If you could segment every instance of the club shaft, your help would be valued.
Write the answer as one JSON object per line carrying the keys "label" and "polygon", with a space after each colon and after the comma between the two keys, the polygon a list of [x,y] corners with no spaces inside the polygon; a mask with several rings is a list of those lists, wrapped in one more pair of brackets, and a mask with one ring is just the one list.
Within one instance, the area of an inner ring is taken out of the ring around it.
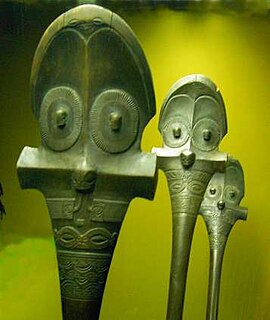
{"label": "club shaft", "polygon": [[168,303],[167,312],[167,320],[177,320],[182,318],[184,303],[186,283],[188,268],[190,252],[194,229],[196,221],[197,216],[184,213],[174,214],[173,219],[173,237],[172,254],[171,265],[170,282]]}
{"label": "club shaft", "polygon": [[223,259],[225,250],[227,237],[224,237],[224,235],[215,235],[214,237],[210,235],[210,258],[209,275],[208,298],[207,307],[206,320],[217,320],[218,318],[219,299],[220,291],[220,287],[222,268]]}

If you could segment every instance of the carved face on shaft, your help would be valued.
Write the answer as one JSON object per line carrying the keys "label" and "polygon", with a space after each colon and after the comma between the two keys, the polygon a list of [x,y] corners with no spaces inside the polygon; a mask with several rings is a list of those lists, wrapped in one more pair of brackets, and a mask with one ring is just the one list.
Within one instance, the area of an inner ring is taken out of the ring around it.
{"label": "carved face on shaft", "polygon": [[226,133],[227,129],[226,122],[226,116],[223,101],[219,91],[209,79],[200,75],[192,75],[179,80],[170,90],[164,102],[161,110],[159,128],[163,138],[164,144],[164,151],[159,155],[180,155],[181,161],[184,167],[189,167],[194,163],[195,158],[202,159],[211,159],[211,155],[217,154],[219,144],[221,140]]}
{"label": "carved face on shaft", "polygon": [[247,208],[240,207],[240,203],[244,195],[244,176],[242,168],[238,161],[230,157],[226,168],[225,173],[218,173],[214,174],[208,186],[204,196],[204,199],[201,205],[200,212],[205,216],[215,218],[213,219],[219,218],[223,219],[225,223],[226,222],[233,225],[236,220],[239,219],[245,220],[247,215]]}

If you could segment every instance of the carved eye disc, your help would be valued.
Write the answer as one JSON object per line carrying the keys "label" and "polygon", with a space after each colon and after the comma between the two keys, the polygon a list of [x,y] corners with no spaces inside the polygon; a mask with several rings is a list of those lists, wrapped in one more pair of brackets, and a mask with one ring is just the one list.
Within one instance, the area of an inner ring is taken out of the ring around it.
{"label": "carved eye disc", "polygon": [[134,142],[137,136],[139,123],[139,115],[137,103],[128,93],[122,90],[112,89],[103,92],[98,96],[94,102],[90,111],[90,133],[94,141],[99,148],[106,152],[113,153],[119,153],[128,149]]}
{"label": "carved eye disc", "polygon": [[80,98],[76,92],[76,91],[68,87],[59,87],[51,89],[47,92],[42,101],[39,120],[42,139],[47,146],[53,150],[58,151],[63,151],[69,149],[77,140],[80,134],[82,125],[82,104]]}
{"label": "carved eye disc", "polygon": [[181,127],[179,126],[175,126],[173,129],[173,134],[176,139],[179,139],[181,136]]}
{"label": "carved eye disc", "polygon": [[163,127],[162,132],[163,138],[166,145],[173,148],[181,147],[183,145],[187,142],[189,135],[189,127],[187,122],[183,117],[179,116],[175,116],[167,121],[166,122]]}
{"label": "carved eye disc", "polygon": [[196,123],[193,130],[193,137],[192,141],[194,145],[194,146],[203,151],[209,151],[213,150],[218,147],[218,146],[220,139],[220,132],[218,124],[213,120],[209,118],[203,118]]}
{"label": "carved eye disc", "polygon": [[225,196],[226,200],[232,203],[238,204],[240,201],[240,192],[238,188],[234,186],[230,185],[225,188]]}

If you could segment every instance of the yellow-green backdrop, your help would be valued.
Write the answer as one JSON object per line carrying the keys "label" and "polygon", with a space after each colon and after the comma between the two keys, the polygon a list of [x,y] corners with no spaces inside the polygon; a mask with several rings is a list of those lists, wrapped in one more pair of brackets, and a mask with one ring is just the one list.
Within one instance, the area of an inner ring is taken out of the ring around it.
{"label": "yellow-green backdrop", "polygon": [[[142,147],[149,152],[153,146],[161,146],[161,140],[157,128],[160,105],[170,86],[179,78],[192,73],[202,73],[211,78],[219,87],[224,97],[228,120],[228,133],[221,145],[222,150],[230,153],[241,161],[245,174],[246,186],[246,197],[241,204],[249,208],[248,222],[238,222],[231,233],[225,254],[220,301],[220,320],[270,320],[270,253],[269,167],[270,47],[270,18],[227,13],[179,12],[162,9],[135,12],[122,12],[123,16],[133,29],[142,45],[152,71],[157,101],[157,114],[145,131]],[[54,246],[49,218],[43,197],[35,190],[21,191],[16,174],[16,161],[24,145],[38,146],[40,142],[38,126],[31,112],[28,85],[32,58],[40,37],[46,27],[63,10],[58,6],[47,5],[46,10],[24,6],[2,7],[0,30],[0,180],[4,189],[3,202],[6,208],[7,215],[0,223],[1,251],[0,256],[0,318],[4,320],[61,320],[60,296]],[[169,196],[164,176],[161,172],[154,202],[136,198],[130,205],[120,235],[109,274],[100,317],[101,320],[165,320],[171,249],[171,218]],[[188,278],[184,320],[199,320],[205,317],[208,278],[208,264],[209,254],[207,234],[201,218],[199,218],[194,237]]]}

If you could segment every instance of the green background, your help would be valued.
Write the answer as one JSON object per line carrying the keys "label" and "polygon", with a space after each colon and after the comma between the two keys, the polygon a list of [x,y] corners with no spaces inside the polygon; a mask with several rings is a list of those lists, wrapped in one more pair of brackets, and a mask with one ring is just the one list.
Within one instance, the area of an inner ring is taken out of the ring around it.
{"label": "green background", "polygon": [[[192,73],[201,73],[207,75],[218,85],[224,98],[228,116],[228,133],[221,145],[221,150],[228,152],[240,160],[245,173],[246,187],[246,197],[241,203],[250,210],[247,222],[238,222],[231,233],[225,254],[220,301],[220,320],[270,320],[270,253],[269,167],[270,47],[270,17],[259,17],[235,13],[174,11],[163,8],[158,10],[120,11],[122,15],[136,33],[148,60],[153,76],[157,101],[157,114],[145,130],[142,146],[143,150],[150,151],[153,146],[161,146],[161,139],[157,129],[159,108],[170,86],[179,78]],[[49,4],[45,6],[0,6],[0,180],[4,189],[3,201],[8,215],[0,223],[1,250],[0,255],[0,318],[4,320],[61,320],[60,298],[56,259],[50,223],[44,199],[37,190],[21,190],[16,175],[16,162],[24,145],[35,147],[41,143],[37,123],[31,112],[29,92],[29,79],[33,55],[39,40],[48,25],[56,16],[64,11],[63,6]],[[165,320],[168,287],[171,247],[171,216],[168,192],[164,176],[161,172],[154,202],[136,198],[131,204],[124,221],[108,278],[101,311],[100,320]],[[207,234],[203,221],[199,217],[194,237],[188,278],[184,320],[204,320],[207,294],[209,253]]]}

